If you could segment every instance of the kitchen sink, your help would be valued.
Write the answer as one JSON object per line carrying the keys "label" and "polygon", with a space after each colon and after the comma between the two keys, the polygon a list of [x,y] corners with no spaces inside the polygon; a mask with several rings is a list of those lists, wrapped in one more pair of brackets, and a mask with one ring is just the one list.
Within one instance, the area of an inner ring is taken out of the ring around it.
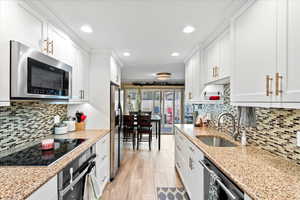
{"label": "kitchen sink", "polygon": [[226,139],[220,137],[214,136],[195,136],[204,143],[209,146],[220,147],[233,147],[237,146],[237,145],[233,143]]}

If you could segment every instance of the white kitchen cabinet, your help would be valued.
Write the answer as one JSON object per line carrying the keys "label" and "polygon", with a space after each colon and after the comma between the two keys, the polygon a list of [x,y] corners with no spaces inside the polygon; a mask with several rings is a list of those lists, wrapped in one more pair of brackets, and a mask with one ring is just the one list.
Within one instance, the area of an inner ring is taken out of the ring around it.
{"label": "white kitchen cabinet", "polygon": [[207,82],[210,82],[216,80],[219,76],[219,63],[220,65],[219,44],[217,40],[213,42],[206,48],[205,52],[206,58],[206,64],[207,78]]}
{"label": "white kitchen cabinet", "polygon": [[121,68],[117,61],[116,60],[112,55],[110,59],[111,75],[111,81],[116,84],[119,85],[121,85]]}
{"label": "white kitchen cabinet", "polygon": [[[285,102],[290,103],[294,102],[296,103],[300,103],[300,77],[299,79],[300,69],[299,53],[300,51],[300,37],[299,33],[300,29],[300,12],[299,14],[300,6],[300,0],[287,0],[287,4],[286,8],[287,12],[287,25],[282,27],[287,29],[287,37],[283,36],[282,38],[285,39],[287,38],[287,42],[282,43],[287,45],[287,62],[280,66],[279,75],[282,76],[282,80],[278,80],[279,83],[278,90],[282,90],[282,93],[279,93],[280,100],[285,103]],[[280,6],[284,8],[284,4]],[[283,54],[286,52],[280,52]],[[297,106],[300,108],[300,105]]]}
{"label": "white kitchen cabinet", "polygon": [[204,60],[204,64],[205,82],[206,84],[214,82],[222,79],[227,78],[231,75],[231,43],[230,32],[229,28],[226,28],[226,29],[204,48],[203,58]]}
{"label": "white kitchen cabinet", "polygon": [[75,45],[73,45],[72,50],[73,48],[73,53],[74,57],[71,65],[72,67],[72,97],[71,102],[84,102],[88,101],[89,89],[89,73],[90,55],[85,51],[79,47]]}
{"label": "white kitchen cabinet", "polygon": [[188,101],[197,101],[202,98],[201,97],[201,92],[203,88],[203,78],[202,80],[203,75],[201,72],[201,62],[200,51],[197,51],[190,59],[186,61],[185,66],[185,99]]}
{"label": "white kitchen cabinet", "polygon": [[41,46],[44,36],[43,28],[44,26],[44,21],[33,11],[27,7],[23,2],[17,1],[12,0],[10,1],[0,1],[0,36],[0,53],[1,51],[0,60],[0,72],[1,70],[0,79],[0,105],[7,105],[10,100],[10,59],[10,51],[9,40],[15,40],[21,42],[27,45],[35,48],[41,51]]}
{"label": "white kitchen cabinet", "polygon": [[300,7],[299,1],[289,0],[282,1],[274,0],[264,1],[266,0],[252,0],[233,18],[232,23],[233,45],[233,66],[232,89],[231,101],[236,105],[258,106],[265,107],[300,108],[300,91],[299,87],[300,83],[298,76],[300,69],[298,66],[298,53],[300,49],[300,39],[298,32],[300,29],[300,14],[297,12]]}
{"label": "white kitchen cabinet", "polygon": [[271,0],[267,1],[259,0],[251,4],[244,10],[237,15],[232,22],[233,42],[233,67],[232,90],[232,102],[239,102],[252,101],[257,102],[270,102],[274,99],[272,94],[274,83],[274,76],[277,70],[277,0]]}
{"label": "white kitchen cabinet", "polygon": [[56,175],[46,183],[39,188],[39,189],[29,196],[26,200],[42,200],[40,199],[47,200],[57,200],[58,198],[57,181],[57,175]]}
{"label": "white kitchen cabinet", "polygon": [[73,55],[74,49],[73,42],[70,40],[68,36],[58,29],[49,23],[47,26],[47,39],[49,43],[48,46],[48,55],[49,55],[67,64],[72,66],[72,65],[74,61],[74,53]]}
{"label": "white kitchen cabinet", "polygon": [[186,189],[191,200],[204,200],[204,170],[202,166],[198,161],[204,159],[204,154],[182,134],[179,130],[175,129],[175,165],[182,181]]}
{"label": "white kitchen cabinet", "polygon": [[96,152],[97,156],[96,161],[96,176],[100,185],[101,189],[100,187],[101,193],[102,193],[105,187],[109,180],[110,174],[110,134],[108,134],[96,143]]}
{"label": "white kitchen cabinet", "polygon": [[220,76],[217,78],[221,79],[227,77],[229,77],[231,74],[231,45],[230,30],[226,28],[225,32],[220,35],[219,40],[219,68],[217,68],[217,74]]}

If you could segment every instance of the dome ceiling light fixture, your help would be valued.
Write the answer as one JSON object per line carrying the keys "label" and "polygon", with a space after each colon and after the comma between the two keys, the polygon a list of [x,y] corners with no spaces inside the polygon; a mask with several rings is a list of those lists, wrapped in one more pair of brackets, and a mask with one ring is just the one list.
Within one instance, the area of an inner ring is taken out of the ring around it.
{"label": "dome ceiling light fixture", "polygon": [[156,79],[161,80],[166,80],[170,79],[172,74],[167,72],[158,72],[160,73],[156,73]]}

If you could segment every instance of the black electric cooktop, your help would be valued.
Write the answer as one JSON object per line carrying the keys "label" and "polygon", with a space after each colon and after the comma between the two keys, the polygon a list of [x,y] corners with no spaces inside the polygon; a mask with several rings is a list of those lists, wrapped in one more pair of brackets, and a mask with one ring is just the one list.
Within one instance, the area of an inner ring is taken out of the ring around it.
{"label": "black electric cooktop", "polygon": [[54,148],[50,150],[42,150],[41,145],[41,143],[28,147],[19,151],[14,152],[4,157],[0,157],[0,166],[47,166],[54,162],[66,154],[71,151],[85,141],[85,139],[54,139]]}

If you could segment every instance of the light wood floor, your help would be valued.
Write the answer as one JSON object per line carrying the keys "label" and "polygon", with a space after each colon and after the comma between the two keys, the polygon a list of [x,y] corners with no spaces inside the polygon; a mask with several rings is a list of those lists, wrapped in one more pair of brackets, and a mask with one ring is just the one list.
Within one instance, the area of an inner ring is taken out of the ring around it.
{"label": "light wood floor", "polygon": [[174,163],[174,136],[170,135],[163,135],[161,143],[161,151],[157,150],[156,138],[153,138],[153,146],[152,151],[148,151],[148,144],[144,143],[139,151],[133,151],[132,148],[127,148],[122,165],[117,176],[113,182],[108,184],[104,192],[102,200],[157,200],[156,191],[156,187],[182,187],[182,185],[175,170]]}

